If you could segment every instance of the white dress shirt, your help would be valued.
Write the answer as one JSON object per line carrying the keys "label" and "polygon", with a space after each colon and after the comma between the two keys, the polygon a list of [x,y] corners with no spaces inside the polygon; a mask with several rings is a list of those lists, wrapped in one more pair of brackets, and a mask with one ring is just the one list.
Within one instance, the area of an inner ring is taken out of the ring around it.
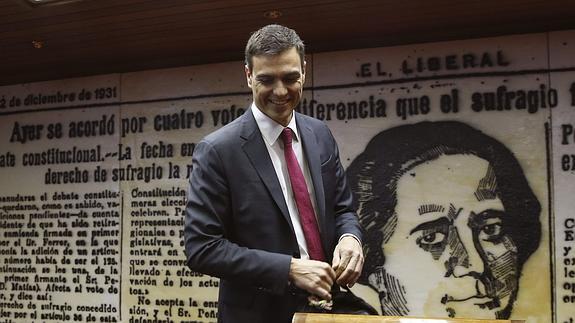
{"label": "white dress shirt", "polygon": [[[287,205],[289,214],[295,233],[302,259],[309,259],[309,257],[307,245],[300,221],[298,209],[294,198],[287,166],[284,155],[283,142],[280,137],[284,127],[260,111],[254,103],[252,103],[251,109],[264,141],[282,190],[283,195]],[[294,151],[298,162],[302,170],[315,214],[317,219],[317,211],[314,188],[306,157],[304,155],[301,139],[298,132],[295,118],[293,114],[288,126],[293,131],[293,138],[292,147]]]}

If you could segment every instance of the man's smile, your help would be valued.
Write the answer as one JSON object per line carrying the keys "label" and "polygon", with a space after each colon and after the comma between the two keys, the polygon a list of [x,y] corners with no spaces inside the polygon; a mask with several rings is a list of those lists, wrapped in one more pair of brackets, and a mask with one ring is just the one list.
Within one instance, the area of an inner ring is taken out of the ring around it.
{"label": "man's smile", "polygon": [[288,97],[288,99],[280,100],[271,99],[270,101],[272,104],[280,106],[288,104],[290,102]]}

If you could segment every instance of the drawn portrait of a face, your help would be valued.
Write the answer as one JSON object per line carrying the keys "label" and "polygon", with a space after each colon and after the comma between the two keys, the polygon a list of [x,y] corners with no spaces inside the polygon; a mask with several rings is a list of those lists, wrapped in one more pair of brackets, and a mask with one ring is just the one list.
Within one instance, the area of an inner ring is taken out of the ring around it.
{"label": "drawn portrait of a face", "polygon": [[539,203],[531,190],[518,162],[510,151],[499,142],[477,130],[459,122],[424,122],[390,129],[375,136],[347,170],[356,199],[360,220],[365,229],[366,263],[361,281],[379,293],[383,315],[445,317],[509,318],[519,290],[519,281],[523,265],[538,246],[540,240]]}

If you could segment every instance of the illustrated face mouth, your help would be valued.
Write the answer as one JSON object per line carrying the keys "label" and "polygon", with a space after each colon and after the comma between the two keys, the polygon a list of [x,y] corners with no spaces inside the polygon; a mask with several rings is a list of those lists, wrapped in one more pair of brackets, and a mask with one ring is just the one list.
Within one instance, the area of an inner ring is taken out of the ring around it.
{"label": "illustrated face mouth", "polygon": [[441,299],[441,303],[446,305],[449,303],[464,303],[473,305],[478,307],[482,309],[486,309],[491,310],[500,307],[501,305],[500,301],[498,297],[490,297],[486,295],[474,295],[466,298],[462,298],[456,299],[446,293]]}

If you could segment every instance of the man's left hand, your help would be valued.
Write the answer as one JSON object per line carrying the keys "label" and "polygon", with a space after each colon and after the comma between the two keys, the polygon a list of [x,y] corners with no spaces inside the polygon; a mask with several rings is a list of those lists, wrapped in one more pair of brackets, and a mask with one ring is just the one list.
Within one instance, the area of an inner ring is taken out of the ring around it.
{"label": "man's left hand", "polygon": [[359,242],[354,237],[346,236],[340,240],[335,249],[333,256],[332,267],[336,275],[336,282],[341,286],[347,286],[349,287],[353,286],[360,276],[364,261],[362,248]]}

